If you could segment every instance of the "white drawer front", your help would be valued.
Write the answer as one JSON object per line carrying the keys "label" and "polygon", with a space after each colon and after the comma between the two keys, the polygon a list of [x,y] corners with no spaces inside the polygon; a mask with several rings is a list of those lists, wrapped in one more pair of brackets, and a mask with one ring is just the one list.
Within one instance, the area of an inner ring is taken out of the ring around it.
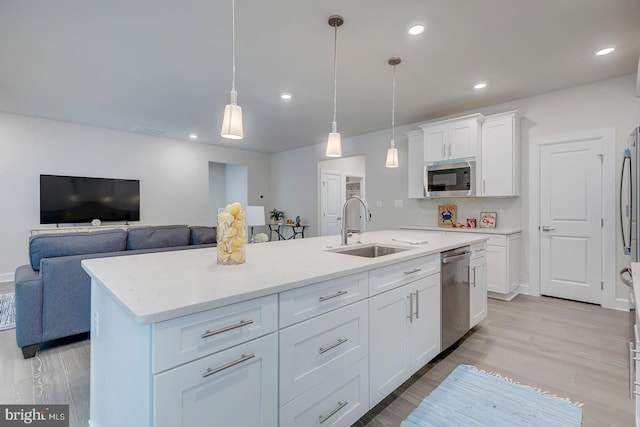
{"label": "white drawer front", "polygon": [[154,427],[170,427],[231,426],[272,427],[277,425],[278,409],[277,396],[274,392],[277,388],[277,333],[271,334],[181,366],[154,376],[153,389],[155,400],[153,411],[154,417]]}
{"label": "white drawer front", "polygon": [[355,364],[340,372],[321,384],[287,404],[280,409],[280,427],[287,427],[330,426],[335,427],[342,426],[349,427],[368,411],[369,404],[368,393],[368,358],[365,357]]}
{"label": "white drawer front", "polygon": [[339,278],[284,292],[279,295],[279,305],[280,327],[282,328],[344,306],[368,297],[368,272],[364,272]]}
{"label": "white drawer front", "polygon": [[181,364],[225,349],[272,332],[277,329],[277,295],[271,295],[170,320],[153,325],[153,372],[157,373]]}
{"label": "white drawer front", "polygon": [[487,237],[489,237],[487,241],[487,245],[502,246],[506,246],[507,242],[507,236],[505,235],[487,235]]}
{"label": "white drawer front", "polygon": [[369,295],[373,296],[386,291],[411,282],[419,278],[439,273],[440,269],[440,254],[434,254],[427,256],[375,269],[369,271]]}
{"label": "white drawer front", "polygon": [[482,256],[486,256],[486,250],[487,250],[485,242],[477,243],[470,245],[471,255],[471,259],[474,259]]}
{"label": "white drawer front", "polygon": [[368,354],[368,301],[365,300],[289,327],[280,331],[280,405],[288,402]]}

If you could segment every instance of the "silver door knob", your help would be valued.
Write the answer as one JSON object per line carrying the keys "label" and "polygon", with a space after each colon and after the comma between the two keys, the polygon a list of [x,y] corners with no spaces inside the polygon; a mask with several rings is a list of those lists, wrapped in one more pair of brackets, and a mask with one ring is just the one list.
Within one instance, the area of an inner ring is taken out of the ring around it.
{"label": "silver door knob", "polygon": [[555,229],[555,228],[548,226],[542,226],[542,231],[546,231],[546,232],[550,231],[554,231]]}

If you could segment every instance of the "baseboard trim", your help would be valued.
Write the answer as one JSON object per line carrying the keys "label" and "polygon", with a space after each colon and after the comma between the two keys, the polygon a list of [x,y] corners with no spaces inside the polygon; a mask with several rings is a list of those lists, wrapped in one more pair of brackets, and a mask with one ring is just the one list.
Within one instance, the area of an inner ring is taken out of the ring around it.
{"label": "baseboard trim", "polygon": [[518,291],[517,289],[507,294],[496,293],[494,292],[488,291],[486,295],[490,298],[506,301],[510,301],[518,295]]}
{"label": "baseboard trim", "polygon": [[14,274],[15,273],[3,273],[5,274],[0,274],[0,283],[9,282],[13,282],[15,277]]}
{"label": "baseboard trim", "polygon": [[519,295],[520,294],[522,294],[532,296],[540,297],[540,294],[533,291],[532,287],[528,284],[520,284],[518,288]]}

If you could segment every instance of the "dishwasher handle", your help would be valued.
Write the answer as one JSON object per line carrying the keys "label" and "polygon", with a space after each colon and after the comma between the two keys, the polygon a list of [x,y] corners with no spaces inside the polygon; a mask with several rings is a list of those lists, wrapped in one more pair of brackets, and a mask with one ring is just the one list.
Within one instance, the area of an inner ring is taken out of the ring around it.
{"label": "dishwasher handle", "polygon": [[470,258],[471,254],[471,251],[466,251],[463,253],[458,255],[448,256],[442,256],[441,260],[442,264],[447,264],[455,262],[466,258]]}

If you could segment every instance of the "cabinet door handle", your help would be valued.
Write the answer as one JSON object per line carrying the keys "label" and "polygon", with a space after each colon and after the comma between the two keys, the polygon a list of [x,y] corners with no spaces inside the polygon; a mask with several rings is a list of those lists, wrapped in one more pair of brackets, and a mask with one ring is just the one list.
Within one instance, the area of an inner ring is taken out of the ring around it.
{"label": "cabinet door handle", "polygon": [[473,286],[476,287],[476,267],[474,267],[472,268],[473,274]]}
{"label": "cabinet door handle", "polygon": [[405,271],[404,274],[407,275],[412,274],[418,272],[422,270],[421,268],[416,268],[414,269],[409,271]]}
{"label": "cabinet door handle", "polygon": [[324,423],[326,421],[339,411],[348,404],[348,401],[342,401],[344,402],[339,402],[337,406],[335,408],[325,415],[321,415],[319,416],[319,420],[320,424]]}
{"label": "cabinet door handle", "polygon": [[255,357],[255,354],[251,353],[252,354],[244,354],[238,359],[216,368],[208,368],[202,375],[203,379],[209,376],[220,372],[234,366],[244,362]]}
{"label": "cabinet door handle", "polygon": [[238,324],[232,325],[215,330],[212,331],[210,330],[205,331],[201,336],[202,339],[225,332],[235,329],[254,323],[254,321],[252,320],[241,320]]}
{"label": "cabinet door handle", "polygon": [[416,290],[415,294],[416,300],[416,304],[415,318],[418,319],[419,319],[419,290]]}
{"label": "cabinet door handle", "polygon": [[319,354],[322,354],[348,341],[348,338],[340,338],[334,343],[326,347],[320,347],[319,350]]}
{"label": "cabinet door handle", "polygon": [[636,386],[639,385],[635,380],[635,362],[639,360],[636,356],[640,351],[635,348],[635,342],[629,342],[629,399],[633,399],[634,395],[639,394],[639,393],[635,391]]}
{"label": "cabinet door handle", "polygon": [[335,298],[339,297],[348,293],[348,291],[338,291],[337,293],[327,296],[325,296],[319,297],[319,301],[322,302]]}
{"label": "cabinet door handle", "polygon": [[409,300],[409,316],[407,316],[411,323],[413,322],[413,293],[410,293],[407,297]]}

